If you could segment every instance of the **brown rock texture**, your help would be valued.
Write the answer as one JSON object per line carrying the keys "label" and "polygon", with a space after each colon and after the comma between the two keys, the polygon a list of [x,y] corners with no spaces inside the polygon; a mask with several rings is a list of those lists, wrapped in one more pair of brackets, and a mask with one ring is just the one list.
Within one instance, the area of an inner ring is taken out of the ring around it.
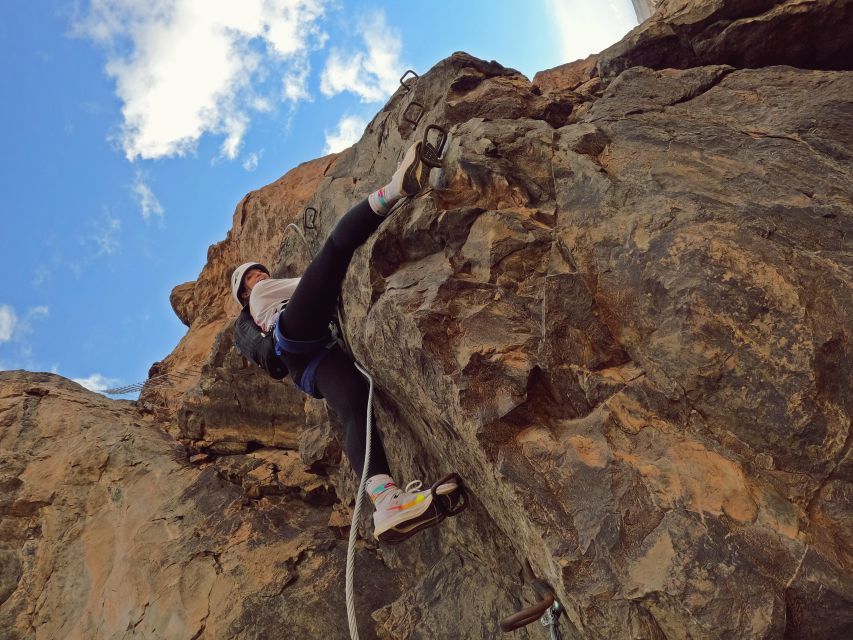
{"label": "brown rock texture", "polygon": [[[338,530],[329,527],[334,491],[326,478],[305,471],[297,453],[264,448],[247,455],[228,456],[196,467],[188,462],[185,450],[128,402],[109,401],[55,375],[0,371],[0,601],[0,636],[3,640],[121,638],[275,638],[285,623],[293,638],[346,638],[346,616],[331,614],[344,610],[343,581],[346,545]],[[359,553],[359,572],[382,581],[383,589],[367,593],[361,624],[371,639],[369,611],[385,604],[399,589],[394,574],[371,553]]]}
{"label": "brown rock texture", "polygon": [[[365,513],[356,576],[361,637],[414,640],[501,637],[497,621],[533,601],[518,577],[525,559],[567,607],[561,628],[568,638],[694,638],[815,639],[853,636],[853,457],[851,453],[853,289],[853,78],[849,33],[852,2],[841,0],[664,0],[649,20],[599,56],[538,74],[534,83],[513,70],[457,52],[393,95],[355,147],[306,164],[240,201],[229,237],[213,247],[199,279],[176,288],[171,303],[190,331],[151,375],[186,373],[180,385],[147,387],[137,406],[109,402],[51,376],[0,373],[0,527],[0,629],[10,638],[97,637],[268,638],[292,631],[292,637],[347,638],[342,575],[345,533],[356,482],[338,447],[339,427],[323,406],[249,368],[232,347],[228,273],[240,262],[259,259],[279,275],[299,274],[340,216],[390,176],[405,148],[435,122],[451,132],[442,169],[431,173],[431,187],[397,211],[357,253],[343,288],[343,324],[349,346],[376,379],[376,417],[397,479],[426,479],[456,470],[467,480],[473,503],[467,512],[394,548],[376,548]],[[401,117],[412,100],[428,107],[417,128]],[[296,233],[306,206],[318,210],[317,227]],[[538,623],[513,634],[521,639],[546,637]]]}
{"label": "brown rock texture", "polygon": [[853,0],[662,0],[652,16],[620,41],[599,55],[599,70],[602,76],[612,77],[633,66],[645,66],[658,69],[669,68],[684,68],[712,64],[728,64],[738,67],[758,67],[782,64],[815,69],[849,69],[853,58]]}
{"label": "brown rock texture", "polygon": [[597,74],[597,55],[591,55],[584,59],[564,64],[554,68],[538,72],[532,80],[533,85],[545,91],[552,91],[562,89],[574,90],[594,78]]}

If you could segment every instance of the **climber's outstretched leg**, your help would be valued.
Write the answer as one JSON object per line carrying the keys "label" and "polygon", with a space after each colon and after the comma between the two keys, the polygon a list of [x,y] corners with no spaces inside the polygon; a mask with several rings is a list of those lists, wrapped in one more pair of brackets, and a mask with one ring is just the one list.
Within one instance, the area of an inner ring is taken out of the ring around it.
{"label": "climber's outstretched leg", "polygon": [[419,158],[419,142],[410,147],[388,185],[378,190],[352,208],[339,220],[318,254],[310,263],[278,320],[279,332],[287,339],[298,341],[308,341],[320,338],[326,335],[329,323],[334,316],[342,282],[354,253],[378,227],[396,203],[403,198],[416,194],[421,190],[424,170]]}

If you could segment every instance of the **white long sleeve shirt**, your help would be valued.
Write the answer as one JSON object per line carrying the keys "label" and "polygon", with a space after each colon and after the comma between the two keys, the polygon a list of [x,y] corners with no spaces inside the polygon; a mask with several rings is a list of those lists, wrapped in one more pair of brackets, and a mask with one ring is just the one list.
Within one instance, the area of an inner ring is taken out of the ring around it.
{"label": "white long sleeve shirt", "polygon": [[249,305],[251,314],[256,323],[265,333],[272,329],[285,304],[291,297],[301,278],[291,278],[289,279],[266,279],[259,282],[252,288]]}

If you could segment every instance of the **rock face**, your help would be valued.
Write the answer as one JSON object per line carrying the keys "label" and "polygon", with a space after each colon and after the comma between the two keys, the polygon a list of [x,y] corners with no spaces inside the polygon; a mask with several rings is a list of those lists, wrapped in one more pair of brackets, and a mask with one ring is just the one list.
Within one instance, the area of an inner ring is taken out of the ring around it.
{"label": "rock face", "polygon": [[[337,527],[329,526],[334,492],[327,479],[306,473],[297,453],[270,449],[189,465],[185,449],[159,430],[130,403],[107,400],[55,375],[3,371],[0,375],[0,601],[0,638],[74,639],[109,638],[272,638],[285,620],[294,638],[346,637],[346,617],[330,614],[344,608],[343,591],[335,587],[343,580],[346,546]],[[369,610],[380,607],[400,591],[394,575],[373,554],[361,553],[359,571],[382,581],[382,589],[367,593],[361,626],[370,629]]]}
{"label": "rock face", "polygon": [[646,66],[658,69],[675,67],[684,68],[710,64],[728,64],[738,67],[758,67],[782,64],[815,69],[849,69],[853,58],[853,0],[662,0],[652,16],[618,43],[601,53],[599,60],[601,74],[611,77],[632,66]]}
{"label": "rock face", "polygon": [[[443,167],[431,173],[431,187],[397,211],[357,253],[343,286],[343,324],[349,346],[377,380],[376,417],[397,479],[433,479],[451,470],[463,474],[473,496],[471,510],[392,549],[376,549],[365,513],[356,576],[361,634],[382,639],[496,638],[499,620],[533,601],[518,575],[526,560],[566,606],[563,634],[571,638],[839,638],[853,635],[853,457],[851,453],[853,272],[853,76],[850,52],[851,1],[664,0],[652,18],[596,57],[537,74],[534,83],[511,69],[455,53],[392,97],[352,149],[299,167],[240,202],[229,237],[213,247],[199,279],[176,288],[171,301],[190,332],[151,375],[185,373],[181,386],[149,386],[136,407],[104,401],[55,378],[0,373],[3,546],[0,550],[0,627],[9,638],[104,637],[267,638],[292,630],[293,637],[347,638],[341,566],[356,478],[340,454],[338,426],[322,405],[248,368],[231,346],[228,272],[246,259],[263,261],[279,276],[299,273],[342,214],[390,176],[405,148],[435,122],[450,130]],[[401,117],[413,100],[428,111],[416,128]],[[297,235],[306,206],[317,209],[316,226]],[[515,637],[545,637],[538,623],[515,633]]]}

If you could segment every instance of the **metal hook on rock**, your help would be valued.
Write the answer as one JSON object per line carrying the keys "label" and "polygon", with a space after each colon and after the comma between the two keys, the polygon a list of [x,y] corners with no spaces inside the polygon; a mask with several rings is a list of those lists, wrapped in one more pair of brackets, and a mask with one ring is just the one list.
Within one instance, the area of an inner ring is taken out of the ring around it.
{"label": "metal hook on rock", "polygon": [[[416,129],[425,112],[425,107],[420,103],[415,101],[411,101],[404,111],[401,118],[406,122],[410,123]],[[413,112],[416,115],[412,115]]]}
{"label": "metal hook on rock", "polygon": [[316,221],[319,215],[318,209],[309,206],[304,210],[303,217],[303,225],[305,229],[312,229],[312,230],[316,228]]}
{"label": "metal hook on rock", "polygon": [[540,619],[543,626],[548,627],[550,631],[551,640],[559,640],[561,637],[558,624],[558,619],[564,609],[553,590],[548,584],[535,576],[530,565],[529,561],[525,560],[523,567],[523,574],[525,579],[532,587],[541,600],[537,603],[501,620],[500,623],[501,629],[505,632],[513,631]]}
{"label": "metal hook on rock", "polygon": [[[437,168],[441,166],[444,149],[448,137],[448,133],[446,129],[436,124],[431,124],[425,130],[420,150],[420,157],[422,162],[428,166],[433,168]],[[431,132],[437,132],[436,136],[431,136]],[[429,140],[433,137],[433,141]]]}
{"label": "metal hook on rock", "polygon": [[[408,69],[403,75],[400,79],[400,83],[407,92],[411,91],[413,81],[420,77],[414,70]],[[412,79],[407,82],[406,79],[411,73]]]}

